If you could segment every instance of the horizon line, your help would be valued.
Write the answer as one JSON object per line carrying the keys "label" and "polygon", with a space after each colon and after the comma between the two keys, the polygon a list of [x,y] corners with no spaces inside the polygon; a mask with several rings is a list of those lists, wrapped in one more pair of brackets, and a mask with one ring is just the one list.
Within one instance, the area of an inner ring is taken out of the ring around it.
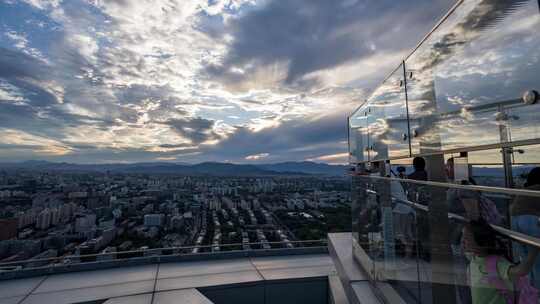
{"label": "horizon line", "polygon": [[254,166],[267,165],[272,165],[288,163],[306,163],[319,164],[333,166],[347,166],[347,163],[337,163],[317,162],[309,160],[295,161],[291,160],[289,161],[269,162],[247,163],[242,163],[226,161],[206,161],[193,163],[187,162],[177,162],[160,160],[152,161],[125,162],[119,161],[112,162],[94,163],[85,163],[62,161],[52,161],[39,159],[25,160],[4,161],[0,161],[0,164],[20,164],[30,162],[41,162],[55,164],[62,164],[85,165],[125,165],[148,164],[163,164],[180,165],[191,166],[203,164],[208,163],[225,164],[240,165],[250,165]]}

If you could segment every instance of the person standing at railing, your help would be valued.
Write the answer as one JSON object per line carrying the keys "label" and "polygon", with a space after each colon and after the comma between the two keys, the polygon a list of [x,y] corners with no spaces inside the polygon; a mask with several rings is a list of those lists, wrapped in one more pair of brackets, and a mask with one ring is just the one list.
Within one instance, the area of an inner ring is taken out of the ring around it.
{"label": "person standing at railing", "polygon": [[[461,215],[467,220],[475,222],[479,221],[492,224],[500,225],[503,219],[498,212],[494,203],[484,196],[480,191],[465,189],[457,189],[453,188],[448,190],[447,194],[449,199],[450,211]],[[453,240],[451,246],[454,257],[454,271],[455,281],[458,286],[457,290],[462,303],[470,303],[471,300],[474,303],[485,303],[483,302],[474,302],[474,298],[469,287],[461,283],[466,282],[470,279],[466,277],[466,268],[473,262],[467,254],[467,249],[464,245],[466,237],[465,228],[462,222],[454,222],[453,229]],[[465,181],[465,186],[471,182]]]}
{"label": "person standing at railing", "polygon": [[[429,221],[427,217],[422,214],[415,214],[416,234],[416,239],[417,252],[421,258],[429,259]],[[409,183],[407,187],[407,195],[410,201],[426,206],[429,204],[429,199],[425,187],[421,185]],[[406,176],[407,179],[423,181],[428,181],[428,176],[426,169],[425,171],[426,163],[424,157],[415,157],[413,160],[413,172]]]}
{"label": "person standing at railing", "polygon": [[464,229],[463,246],[470,259],[469,270],[469,279],[473,304],[497,304],[538,303],[538,290],[531,286],[526,276],[532,269],[539,252],[538,248],[530,248],[528,254],[524,260],[517,264],[512,263],[505,245],[499,238],[497,233],[484,219],[481,218],[471,221]]}
{"label": "person standing at railing", "polygon": [[414,171],[410,174],[406,176],[408,177],[406,178],[414,180],[427,181],[428,177],[427,173],[425,169],[426,165],[425,159],[422,157],[415,157],[413,160],[413,167]]}
{"label": "person standing at railing", "polygon": [[[425,169],[426,163],[423,157],[415,157],[413,160],[413,167],[414,171],[403,178],[414,180],[423,181],[427,181],[428,177],[427,173]],[[411,201],[425,205],[428,203],[424,196],[425,192],[421,190],[422,186],[416,184],[410,183],[403,183],[405,190],[406,190],[408,199]]]}
{"label": "person standing at railing", "polygon": [[[402,182],[393,181],[390,183],[391,187],[392,197],[397,200],[393,208],[393,221],[395,224],[396,238],[402,243],[404,250],[404,254],[406,258],[412,258],[414,255],[414,247],[417,242],[418,237],[416,234],[415,224],[416,212],[413,208],[404,202],[408,200],[416,200],[411,198],[411,196],[416,198],[416,192],[417,186]],[[398,167],[399,178],[403,178],[419,180],[427,180],[427,173],[425,170],[425,160],[421,157],[414,157],[413,164],[414,172],[408,175],[403,174],[405,171],[403,167]]]}
{"label": "person standing at railing", "polygon": [[[450,188],[447,192],[447,202],[449,205],[449,211],[453,213],[458,214],[470,219],[475,219],[479,214],[477,201],[473,206],[468,206],[466,201],[463,200],[463,194],[464,192],[454,188]],[[465,185],[476,185],[476,182],[470,176],[468,180],[455,180],[454,163],[454,157],[447,159],[446,167],[446,171],[448,182],[451,183]]]}
{"label": "person standing at railing", "polygon": [[[494,202],[480,192],[471,190],[449,189],[447,192],[447,201],[449,205],[449,211],[453,213],[461,215],[470,220],[475,220],[481,217],[491,224],[497,225],[501,225],[505,220],[498,210]],[[476,182],[470,177],[466,180],[455,181],[454,170],[454,161],[451,157],[447,162],[447,173],[449,182],[456,183],[462,185],[468,185],[475,186]]]}
{"label": "person standing at railing", "polygon": [[[514,200],[510,207],[510,211],[512,226],[511,224],[513,230],[534,237],[540,238],[540,198],[529,196],[517,196]],[[536,167],[529,172],[524,188],[528,190],[540,191],[540,167]],[[513,244],[514,250],[515,259],[523,260],[527,257],[530,250],[528,246],[516,242]],[[536,261],[536,262],[530,276],[532,282],[535,287],[540,289],[540,261]]]}

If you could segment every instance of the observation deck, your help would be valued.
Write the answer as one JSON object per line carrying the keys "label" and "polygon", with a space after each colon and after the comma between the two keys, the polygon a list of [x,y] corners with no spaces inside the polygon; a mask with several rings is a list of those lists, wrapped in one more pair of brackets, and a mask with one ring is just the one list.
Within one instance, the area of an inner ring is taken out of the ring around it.
{"label": "observation deck", "polygon": [[[485,273],[485,256],[495,256],[508,262],[501,277],[512,287],[513,262],[524,264],[519,275],[526,278],[531,285],[540,289],[540,258],[532,254],[540,249],[540,67],[540,2],[536,0],[460,0],[422,41],[348,118],[349,154],[351,167],[352,233],[328,235],[328,241],[287,241],[279,248],[271,248],[264,237],[265,248],[251,248],[248,237],[244,243],[230,245],[245,249],[228,251],[210,247],[166,248],[13,262],[0,265],[0,304],[137,303],[263,303],[267,304],[308,303],[435,303],[439,304],[502,303],[497,287],[484,284],[478,274]],[[478,238],[472,228],[480,228],[490,232]],[[482,301],[482,293],[492,296],[492,301]],[[476,277],[471,275],[471,269],[479,270]]]}

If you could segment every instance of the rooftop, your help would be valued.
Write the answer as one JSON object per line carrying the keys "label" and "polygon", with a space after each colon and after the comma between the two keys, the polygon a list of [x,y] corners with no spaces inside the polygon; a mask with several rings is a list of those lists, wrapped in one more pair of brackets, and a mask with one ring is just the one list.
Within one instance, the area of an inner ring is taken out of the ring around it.
{"label": "rooftop", "polygon": [[20,279],[0,281],[0,304],[17,303],[21,304],[36,303],[42,304],[83,303],[252,303],[328,303],[328,276],[336,275],[332,260],[328,254],[303,254],[293,255],[266,256],[223,259],[214,255],[215,260],[207,260],[161,263],[145,265],[44,275]]}
{"label": "rooftop", "polygon": [[94,304],[133,303],[137,304],[172,303],[246,303],[285,304],[290,303],[339,304],[380,303],[380,299],[363,269],[353,258],[351,233],[328,233],[328,247],[311,247],[288,249],[254,250],[154,256],[106,261],[82,262],[68,265],[48,264],[44,266],[16,269],[0,273],[0,304],[26,304],[30,303],[49,304]]}

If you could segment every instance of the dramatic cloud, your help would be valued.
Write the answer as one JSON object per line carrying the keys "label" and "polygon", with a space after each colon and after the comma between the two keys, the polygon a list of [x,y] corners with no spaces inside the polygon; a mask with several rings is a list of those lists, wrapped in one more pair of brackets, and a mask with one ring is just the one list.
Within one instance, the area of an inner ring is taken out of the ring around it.
{"label": "dramatic cloud", "polygon": [[200,118],[196,118],[192,119],[172,119],[165,122],[165,124],[170,125],[175,131],[179,133],[182,137],[190,139],[193,144],[198,144],[214,139],[219,138],[219,135],[213,131],[214,123],[213,121]]}
{"label": "dramatic cloud", "polygon": [[407,2],[351,0],[299,0],[291,1],[269,0],[107,0],[8,0],[0,2],[0,161],[39,159],[84,162],[180,161],[185,162],[216,161],[254,162],[310,159],[325,162],[342,162],[346,147],[346,117],[435,23],[440,16],[453,4],[452,0],[416,0]]}
{"label": "dramatic cloud", "polygon": [[275,127],[254,131],[244,127],[238,127],[232,135],[215,145],[202,147],[205,157],[212,159],[224,159],[236,162],[241,162],[242,158],[252,161],[277,162],[277,161],[314,159],[324,155],[334,154],[346,151],[347,130],[346,123],[341,115],[336,113],[335,115],[286,121]]}
{"label": "dramatic cloud", "polygon": [[[209,72],[218,76],[224,76],[227,81],[234,83],[246,81],[251,84],[251,79],[266,81],[273,80],[282,81],[286,84],[307,85],[321,85],[317,72],[330,70],[345,64],[355,64],[364,59],[375,58],[384,54],[390,55],[388,63],[377,60],[376,64],[384,69],[375,72],[380,76],[387,72],[388,65],[396,65],[400,58],[399,54],[411,47],[411,40],[418,41],[425,33],[427,28],[449,5],[452,1],[415,1],[411,2],[387,1],[348,1],[298,0],[296,1],[271,1],[264,7],[253,11],[242,18],[231,21],[229,25],[232,30],[234,37],[224,61],[209,68]],[[334,79],[338,82],[349,81],[351,79]],[[377,81],[376,78],[368,81]]]}

